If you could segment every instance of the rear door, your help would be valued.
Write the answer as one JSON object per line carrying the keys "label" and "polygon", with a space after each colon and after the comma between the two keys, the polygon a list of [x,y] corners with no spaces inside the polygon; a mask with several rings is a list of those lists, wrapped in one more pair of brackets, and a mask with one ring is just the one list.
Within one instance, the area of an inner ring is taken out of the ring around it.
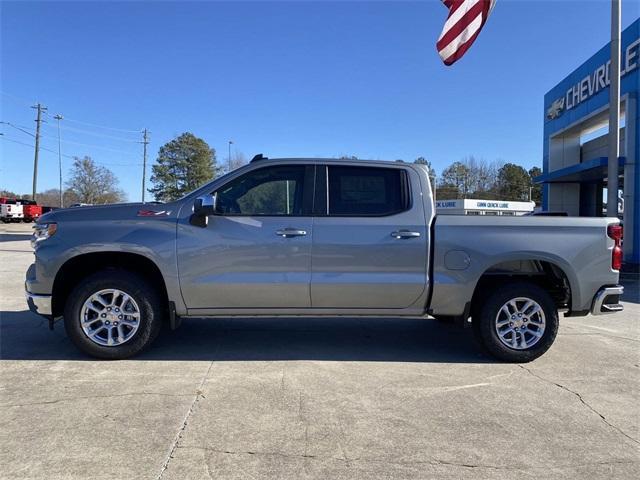
{"label": "rear door", "polygon": [[420,192],[420,181],[415,171],[399,166],[344,166],[331,164],[317,167],[312,266],[311,295],[313,308],[365,309],[380,308],[400,309],[409,307],[421,297],[427,283],[428,235],[422,201],[412,202],[412,191]]}
{"label": "rear door", "polygon": [[190,225],[187,219],[179,225],[177,252],[182,294],[189,310],[213,311],[219,309],[281,309],[310,307],[310,296],[312,221],[311,213],[314,167],[296,164],[266,166],[254,169],[226,183],[216,191],[217,214],[210,216],[206,228]]}

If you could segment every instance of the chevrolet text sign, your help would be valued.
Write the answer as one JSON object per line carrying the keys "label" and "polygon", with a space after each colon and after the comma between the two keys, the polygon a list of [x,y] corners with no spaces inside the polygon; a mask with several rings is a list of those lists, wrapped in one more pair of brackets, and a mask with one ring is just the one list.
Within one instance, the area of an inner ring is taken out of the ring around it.
{"label": "chevrolet text sign", "polygon": [[[610,59],[607,63],[599,66],[591,73],[569,88],[563,97],[559,98],[552,103],[547,109],[546,115],[548,119],[554,119],[562,115],[563,111],[570,110],[588,99],[593,95],[608,87],[610,83]],[[640,39],[637,39],[622,51],[621,60],[621,77],[637,69],[640,61]]]}

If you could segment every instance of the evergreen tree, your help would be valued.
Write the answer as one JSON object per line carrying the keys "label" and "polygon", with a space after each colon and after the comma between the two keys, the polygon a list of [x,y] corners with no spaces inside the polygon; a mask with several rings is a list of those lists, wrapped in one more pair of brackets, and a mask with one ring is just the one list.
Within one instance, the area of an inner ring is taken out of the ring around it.
{"label": "evergreen tree", "polygon": [[216,162],[215,151],[202,139],[197,137],[191,133],[186,132],[161,147],[155,164],[152,168],[151,182],[155,185],[149,190],[158,201],[172,201],[197,188],[215,177],[216,171]]}
{"label": "evergreen tree", "polygon": [[499,195],[502,200],[524,201],[528,200],[529,190],[531,183],[529,174],[526,169],[518,165],[511,163],[507,163],[499,169],[498,173],[497,184]]}
{"label": "evergreen tree", "polygon": [[430,179],[432,190],[435,190],[436,186],[436,172],[432,165],[430,161],[425,159],[424,157],[419,157],[415,159],[414,163],[416,164],[425,165],[428,171],[428,175]]}
{"label": "evergreen tree", "polygon": [[537,205],[541,205],[542,201],[542,184],[538,184],[533,182],[534,178],[542,174],[542,170],[539,167],[535,166],[528,171],[531,180],[532,186],[532,199]]}

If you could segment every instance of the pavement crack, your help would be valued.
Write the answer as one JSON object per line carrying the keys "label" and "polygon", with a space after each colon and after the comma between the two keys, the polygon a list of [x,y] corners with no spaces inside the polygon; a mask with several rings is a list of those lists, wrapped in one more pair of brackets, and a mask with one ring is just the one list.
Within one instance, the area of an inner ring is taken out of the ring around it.
{"label": "pavement crack", "polygon": [[636,444],[640,445],[640,441],[634,438],[615,425],[608,421],[604,415],[587,402],[584,399],[581,394],[563,385],[543,377],[535,373],[530,369],[521,364],[518,364],[519,367],[527,372],[531,375],[547,383],[551,384],[572,394],[586,407],[591,411],[600,417],[602,422]]}
{"label": "pavement crack", "polygon": [[20,407],[42,405],[48,405],[63,402],[82,400],[89,399],[112,398],[135,396],[166,396],[171,397],[188,396],[192,395],[187,393],[183,394],[175,394],[155,392],[130,392],[130,393],[102,395],[79,396],[75,397],[65,397],[57,399],[37,402],[32,402],[16,404],[10,404],[0,405],[0,408]]}
{"label": "pavement crack", "polygon": [[212,360],[197,389],[192,402],[188,410],[187,411],[182,423],[175,436],[165,460],[156,479],[159,480],[163,477],[164,473],[167,469],[180,440],[187,426],[190,417],[196,405],[200,398],[204,398],[203,389],[210,372],[214,364],[215,360]]}

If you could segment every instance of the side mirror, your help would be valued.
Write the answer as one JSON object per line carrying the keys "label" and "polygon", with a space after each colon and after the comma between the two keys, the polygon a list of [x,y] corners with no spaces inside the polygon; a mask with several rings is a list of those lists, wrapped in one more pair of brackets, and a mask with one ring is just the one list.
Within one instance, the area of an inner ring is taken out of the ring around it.
{"label": "side mirror", "polygon": [[206,194],[195,199],[193,209],[193,213],[190,219],[191,224],[202,227],[206,227],[208,223],[208,216],[216,214],[216,196],[212,194]]}

